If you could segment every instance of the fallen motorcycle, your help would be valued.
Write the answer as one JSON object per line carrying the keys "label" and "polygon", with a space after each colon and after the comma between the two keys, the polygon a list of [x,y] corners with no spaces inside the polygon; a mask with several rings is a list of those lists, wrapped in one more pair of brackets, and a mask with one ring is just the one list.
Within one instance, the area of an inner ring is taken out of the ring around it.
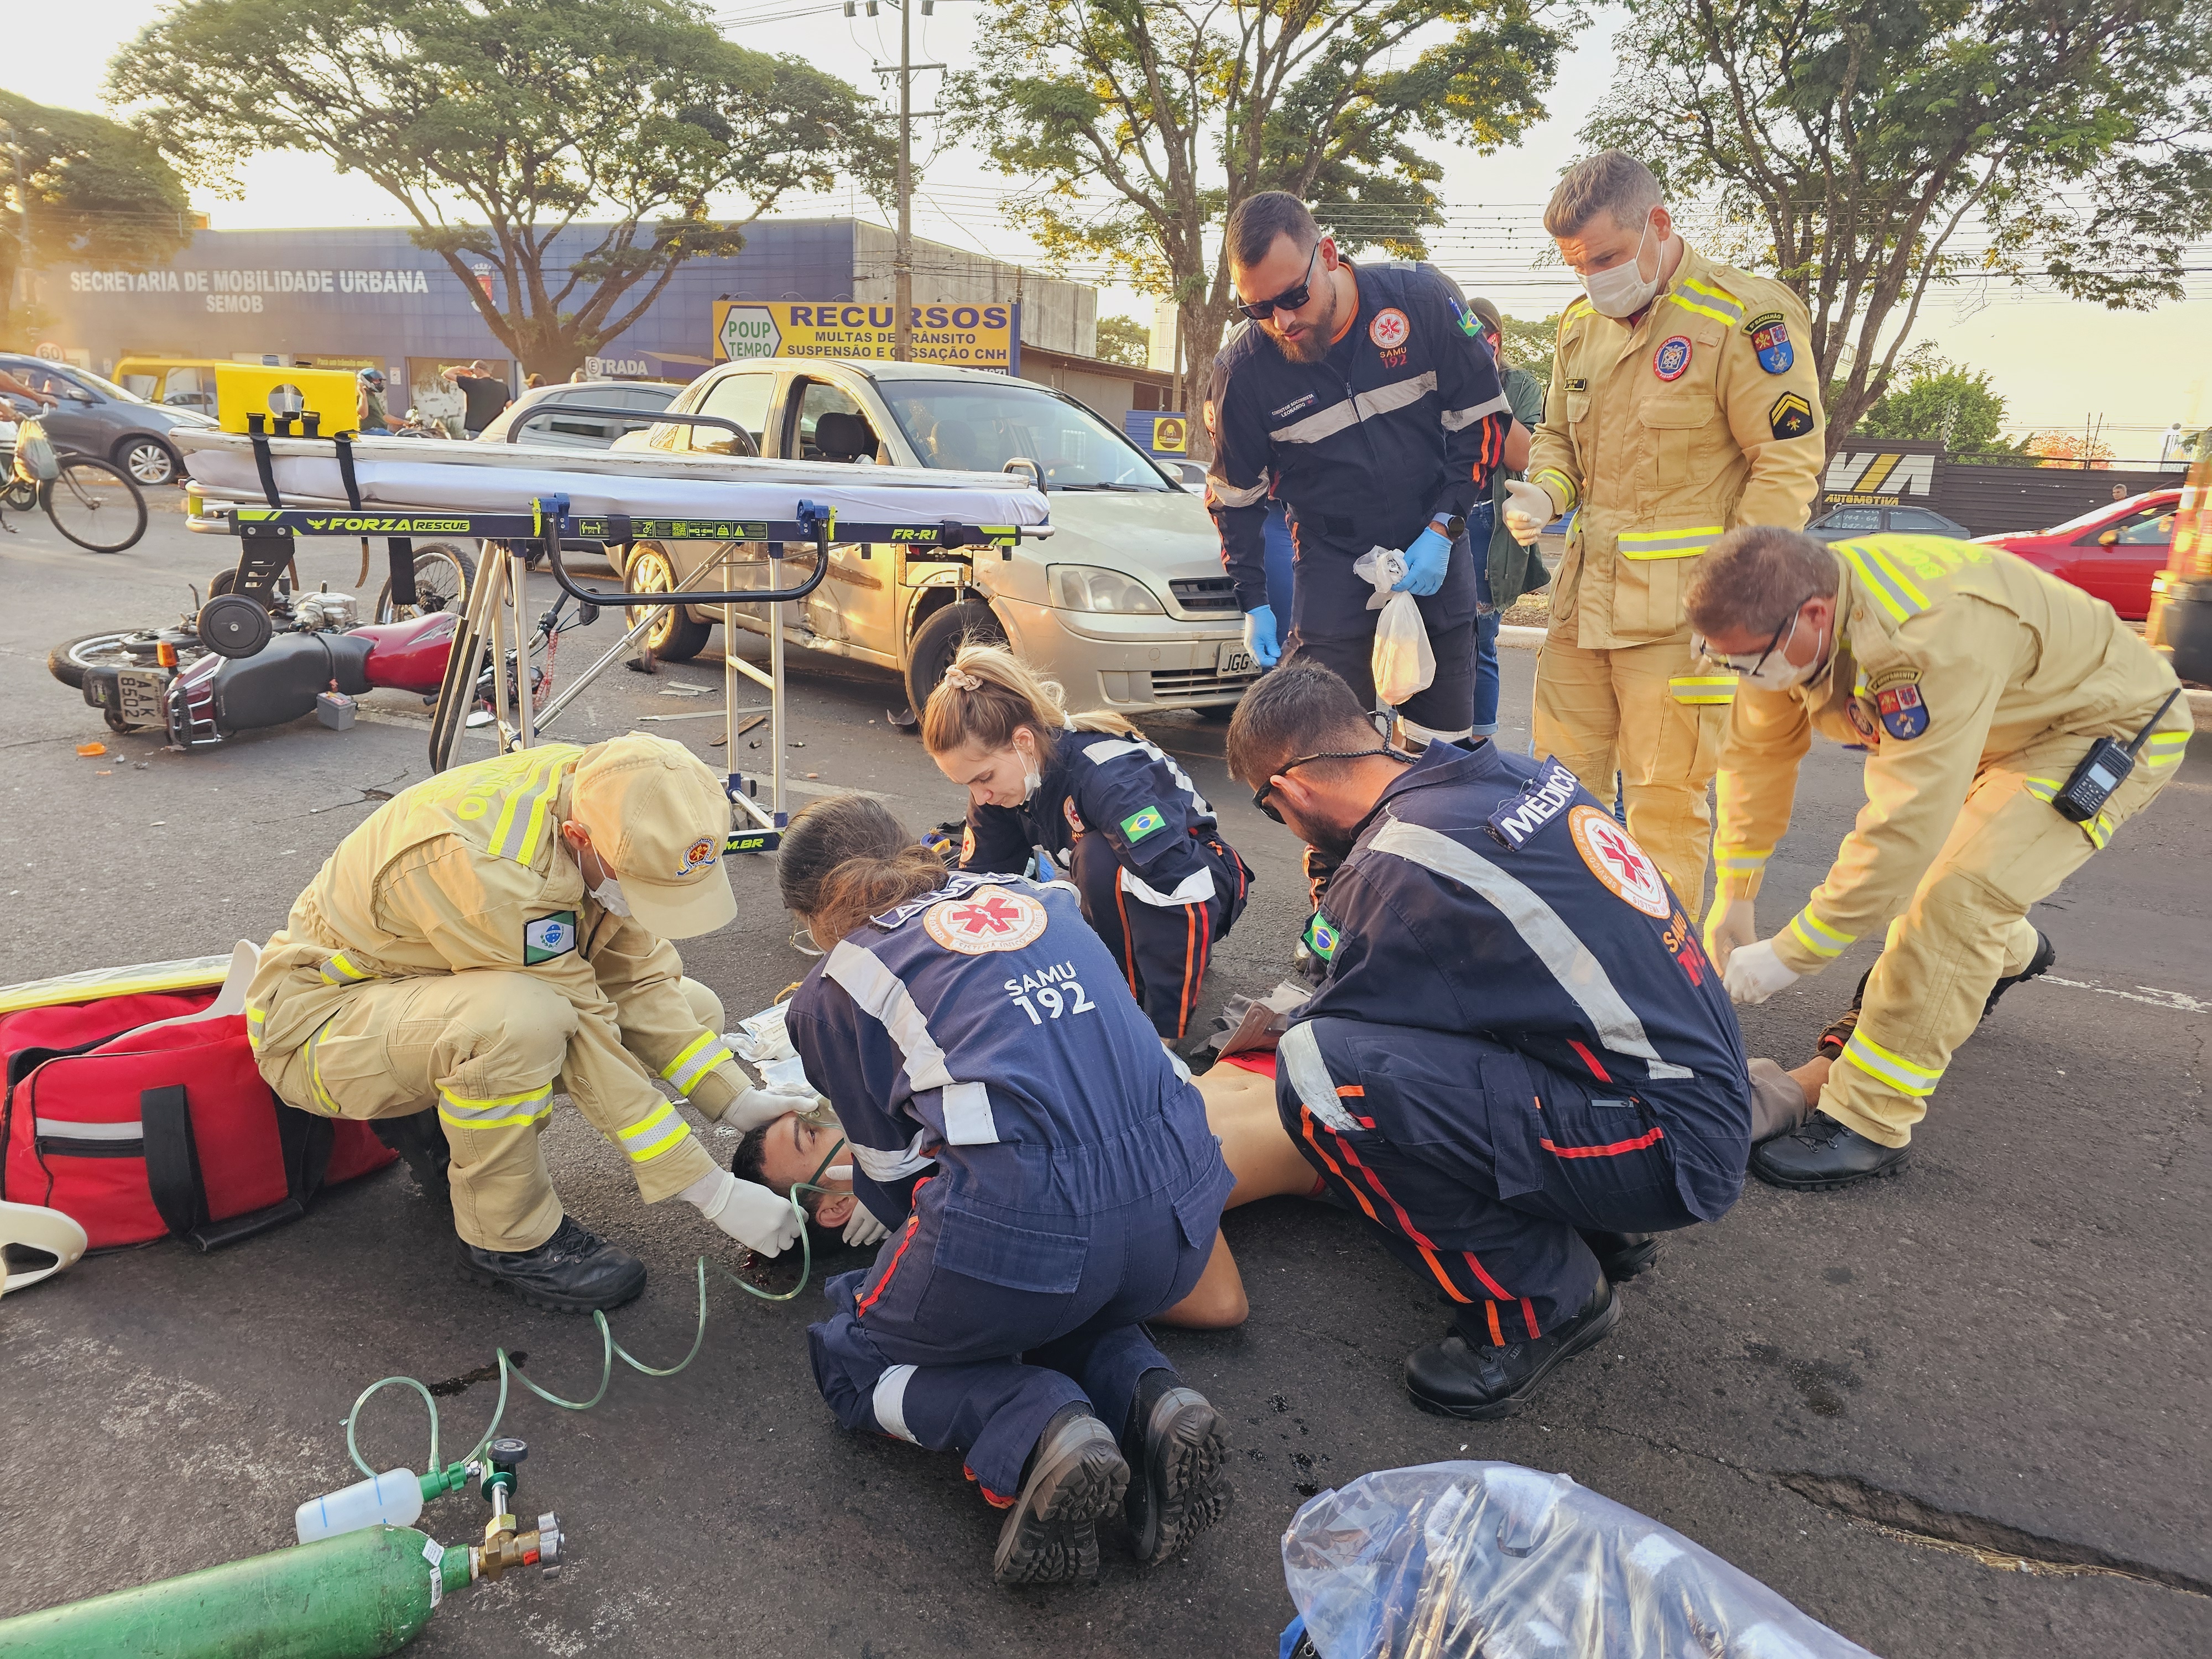
{"label": "fallen motorcycle", "polygon": [[[271,617],[277,628],[264,648],[252,656],[234,659],[206,649],[188,617],[175,626],[84,636],[56,647],[48,658],[49,672],[79,692],[115,732],[161,731],[179,750],[209,747],[241,732],[286,725],[313,713],[339,729],[353,723],[353,699],[376,689],[409,692],[432,702],[441,689],[459,617],[446,611],[398,621],[356,625],[351,596],[323,592],[281,598]],[[553,649],[562,631],[596,619],[592,606],[564,622],[565,597],[539,620],[532,638],[532,696],[541,703],[550,689]],[[469,723],[487,723],[495,686],[488,662],[477,678],[479,713]],[[514,653],[507,660],[510,701],[517,686]]]}

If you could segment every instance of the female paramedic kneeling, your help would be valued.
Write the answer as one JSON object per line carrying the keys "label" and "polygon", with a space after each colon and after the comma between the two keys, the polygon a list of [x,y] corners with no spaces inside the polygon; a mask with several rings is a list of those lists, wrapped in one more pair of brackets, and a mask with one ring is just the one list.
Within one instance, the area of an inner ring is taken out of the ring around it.
{"label": "female paramedic kneeling", "polygon": [[1222,1419],[1200,1395],[1182,1385],[1139,1323],[1188,1296],[1207,1263],[1231,1180],[1186,1069],[1161,1047],[1071,895],[1015,876],[949,872],[872,799],[849,795],[813,804],[794,819],[781,849],[781,892],[827,952],[792,998],[785,1026],[810,1079],[831,1103],[850,1140],[856,1195],[892,1232],[872,1266],[827,1281],[833,1316],[808,1331],[816,1381],[843,1425],[959,1452],[988,1502],[1009,1510],[995,1549],[994,1577],[1003,1585],[1064,1581],[1097,1573],[1097,1522],[1124,1500],[1138,1558],[1162,1562],[1224,1512],[1230,1498]]}
{"label": "female paramedic kneeling", "polygon": [[1036,854],[1040,879],[1072,878],[1084,909],[1162,1038],[1172,1042],[1186,1035],[1212,947],[1242,912],[1253,876],[1220,836],[1213,813],[1182,768],[1117,714],[1065,713],[1058,688],[1001,646],[963,647],[927,703],[921,725],[924,744],[947,778],[968,789],[971,802],[959,865],[963,871],[1020,872]]}

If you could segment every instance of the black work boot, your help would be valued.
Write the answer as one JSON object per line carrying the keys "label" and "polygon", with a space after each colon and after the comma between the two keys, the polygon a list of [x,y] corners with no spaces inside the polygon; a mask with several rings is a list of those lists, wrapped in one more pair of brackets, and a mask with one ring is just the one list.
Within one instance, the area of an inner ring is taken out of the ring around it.
{"label": "black work boot", "polygon": [[1409,1355],[1405,1367],[1406,1388],[1417,1407],[1437,1415],[1487,1420],[1513,1416],[1528,1402],[1545,1377],[1571,1358],[1603,1339],[1619,1322],[1622,1309],[1610,1282],[1601,1278],[1578,1315],[1539,1338],[1497,1346],[1471,1344],[1458,1331]]}
{"label": "black work boot", "polygon": [[1655,1263],[1659,1249],[1659,1242],[1653,1235],[1596,1231],[1582,1231],[1579,1237],[1597,1258],[1607,1280],[1613,1285],[1625,1284],[1638,1275]]}
{"label": "black work boot", "polygon": [[1224,1516],[1233,1493],[1227,1473],[1225,1436],[1221,1417],[1200,1394],[1185,1386],[1170,1370],[1155,1367],[1141,1376],[1121,1443],[1131,1472],[1125,1509],[1134,1553],[1144,1565],[1157,1565],[1187,1548],[1200,1531]]}
{"label": "black work boot", "polygon": [[2054,943],[2039,929],[2037,946],[2027,965],[2019,973],[2001,976],[1996,981],[1988,996],[1981,1017],[1984,1020],[1993,1012],[2000,1000],[2011,987],[2043,975],[2056,962],[2056,951]]}
{"label": "black work boot", "polygon": [[1910,1146],[1891,1147],[1872,1140],[1825,1114],[1818,1111],[1801,1128],[1763,1143],[1754,1150],[1749,1162],[1752,1172],[1769,1184],[1796,1190],[1830,1190],[1899,1172],[1910,1159]]}
{"label": "black work boot", "polygon": [[451,1205],[447,1176],[451,1149],[434,1109],[428,1109],[410,1116],[370,1120],[370,1126],[377,1139],[386,1146],[399,1153],[428,1200],[443,1207]]}
{"label": "black work boot", "polygon": [[1096,1522],[1121,1502],[1131,1474],[1110,1431],[1083,1404],[1064,1407],[1050,1420],[1032,1452],[1018,1497],[1002,1527],[994,1555],[994,1580],[1001,1586],[1063,1583],[1098,1576],[1099,1557]]}
{"label": "black work boot", "polygon": [[527,1304],[550,1311],[581,1313],[615,1308],[637,1297],[645,1286],[648,1271],[640,1260],[599,1237],[565,1214],[553,1236],[534,1250],[501,1253],[459,1242],[459,1262],[462,1277],[481,1283],[510,1285]]}

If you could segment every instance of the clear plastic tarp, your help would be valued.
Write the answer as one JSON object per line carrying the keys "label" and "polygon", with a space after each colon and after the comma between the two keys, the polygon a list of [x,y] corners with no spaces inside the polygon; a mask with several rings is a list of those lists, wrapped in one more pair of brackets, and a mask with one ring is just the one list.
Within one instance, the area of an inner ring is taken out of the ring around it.
{"label": "clear plastic tarp", "polygon": [[1769,1589],[1679,1534],[1577,1485],[1572,1479],[1499,1462],[1465,1461],[1372,1473],[1307,1502],[1292,1519],[1282,1543],[1288,1588],[1322,1659],[1871,1659],[1867,1651],[1813,1620]]}

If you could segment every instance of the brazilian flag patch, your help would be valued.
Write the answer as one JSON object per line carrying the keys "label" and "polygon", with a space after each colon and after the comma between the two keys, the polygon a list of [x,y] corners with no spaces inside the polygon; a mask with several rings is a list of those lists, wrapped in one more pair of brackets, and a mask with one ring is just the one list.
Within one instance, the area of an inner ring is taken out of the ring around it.
{"label": "brazilian flag patch", "polygon": [[1340,931],[1322,912],[1316,911],[1304,936],[1305,945],[1313,956],[1325,963],[1330,962],[1341,940]]}
{"label": "brazilian flag patch", "polygon": [[1128,842],[1135,843],[1167,827],[1167,822],[1160,809],[1154,805],[1148,805],[1139,811],[1121,820],[1120,827]]}
{"label": "brazilian flag patch", "polygon": [[535,965],[574,951],[577,942],[576,913],[566,910],[527,921],[525,927],[524,966]]}

